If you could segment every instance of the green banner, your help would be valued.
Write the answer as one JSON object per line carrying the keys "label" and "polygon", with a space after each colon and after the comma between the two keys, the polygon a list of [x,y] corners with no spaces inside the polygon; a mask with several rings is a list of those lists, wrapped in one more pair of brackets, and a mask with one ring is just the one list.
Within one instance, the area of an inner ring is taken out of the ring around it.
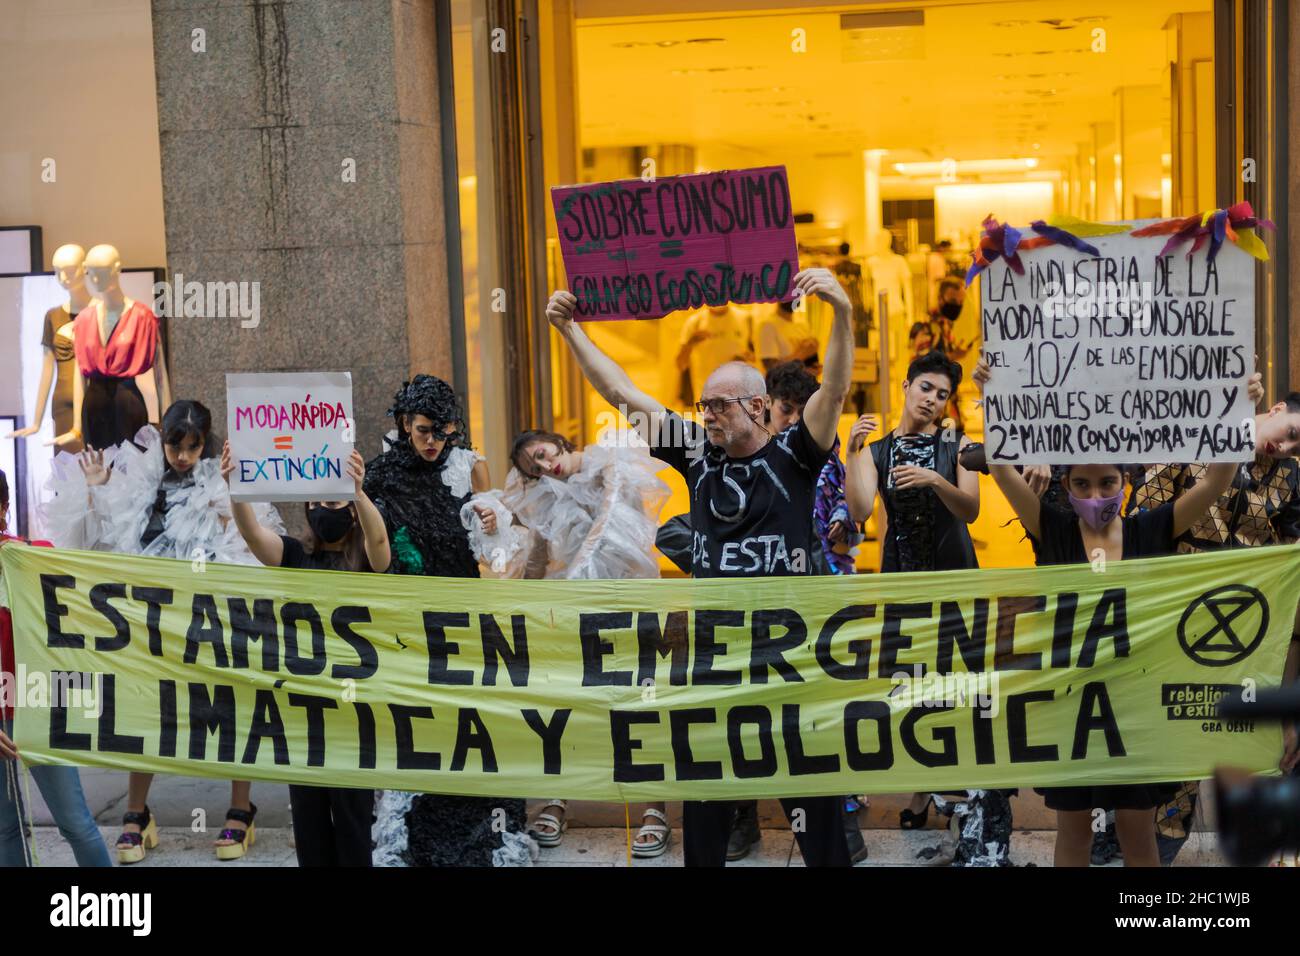
{"label": "green banner", "polygon": [[1280,684],[1300,583],[1300,549],[1281,547],[1059,568],[737,580],[562,581],[466,580],[232,566],[7,545],[0,554],[15,626],[16,676],[3,690],[18,702],[15,737],[27,761],[178,774],[492,796],[550,796],[598,800],[705,799],[1172,781],[1205,777],[1221,762],[1265,772],[1276,767],[1282,743],[1278,725],[1217,719],[1215,701]]}

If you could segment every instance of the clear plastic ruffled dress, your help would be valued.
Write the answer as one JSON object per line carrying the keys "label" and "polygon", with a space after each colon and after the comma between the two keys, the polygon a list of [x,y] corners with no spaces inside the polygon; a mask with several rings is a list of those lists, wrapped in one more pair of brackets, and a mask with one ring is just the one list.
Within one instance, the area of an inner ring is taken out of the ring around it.
{"label": "clear plastic ruffled dress", "polygon": [[669,496],[669,487],[655,475],[662,465],[652,459],[643,443],[638,447],[633,432],[604,434],[599,442],[583,449],[580,471],[563,480],[546,476],[529,480],[512,467],[503,491],[476,496],[471,503],[491,506],[498,516],[498,534],[485,535],[469,507],[462,512],[477,557],[507,577],[575,579],[615,579],[659,577],[655,546],[658,513]]}
{"label": "clear plastic ruffled dress", "polygon": [[[133,443],[125,441],[104,453],[104,465],[111,468],[108,482],[88,487],[76,457],[65,452],[56,456],[46,490],[48,501],[43,511],[44,533],[58,547],[82,549],[224,563],[258,564],[240,535],[231,515],[229,492],[217,458],[201,459],[184,478],[167,471],[160,433],[151,425],[139,430]],[[269,502],[252,505],[259,524],[281,535],[285,528],[277,510]],[[142,540],[157,509],[162,511],[162,528],[146,545]]]}

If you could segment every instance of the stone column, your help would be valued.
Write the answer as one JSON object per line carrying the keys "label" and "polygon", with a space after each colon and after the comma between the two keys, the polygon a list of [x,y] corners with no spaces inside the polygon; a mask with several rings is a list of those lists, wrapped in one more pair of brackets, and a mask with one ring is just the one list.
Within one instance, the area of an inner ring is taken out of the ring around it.
{"label": "stone column", "polygon": [[173,393],[208,403],[224,435],[226,371],[350,370],[353,374],[358,446],[368,458],[378,452],[392,393],[414,372],[452,377],[435,33],[432,2],[420,0],[152,0],[168,272],[188,282],[259,282],[260,324],[246,329],[238,318],[176,316],[169,322]]}

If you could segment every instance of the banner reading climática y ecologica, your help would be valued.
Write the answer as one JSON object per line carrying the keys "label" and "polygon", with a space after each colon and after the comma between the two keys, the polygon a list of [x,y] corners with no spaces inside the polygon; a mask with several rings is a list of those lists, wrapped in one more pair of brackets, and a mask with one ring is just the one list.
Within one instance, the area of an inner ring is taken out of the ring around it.
{"label": "banner reading clim\u00e1tica y ecologica", "polygon": [[[1084,566],[850,577],[623,581],[510,581],[443,579],[218,565],[7,545],[0,552],[14,618],[18,672],[16,741],[28,761],[180,774],[461,794],[566,797],[598,800],[715,799],[1196,779],[1223,762],[1262,772],[1276,766],[1282,741],[1277,725],[1215,718],[1215,699],[1279,684],[1300,588],[1300,550],[1282,547]],[[67,673],[94,675],[80,701],[55,692]]]}

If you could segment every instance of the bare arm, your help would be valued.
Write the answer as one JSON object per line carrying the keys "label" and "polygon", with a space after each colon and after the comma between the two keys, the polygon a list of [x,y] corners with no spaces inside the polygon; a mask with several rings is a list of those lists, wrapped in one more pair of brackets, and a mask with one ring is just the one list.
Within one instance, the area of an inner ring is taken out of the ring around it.
{"label": "bare arm", "polygon": [[1179,537],[1203,516],[1213,504],[1230,486],[1238,465],[1232,462],[1218,462],[1207,467],[1205,477],[1175,500],[1173,508],[1173,537]]}
{"label": "bare arm", "polygon": [[163,345],[161,328],[158,335],[155,364],[157,370],[158,382],[159,420],[171,404],[171,393],[170,382]]}
{"label": "bare arm", "polygon": [[38,388],[38,396],[31,423],[23,428],[14,431],[5,437],[12,438],[25,437],[36,434],[42,426],[54,373],[55,361],[53,350],[45,347],[41,377]]}
{"label": "bare arm", "polygon": [[873,512],[877,493],[878,475],[867,445],[867,437],[877,429],[878,424],[875,416],[863,415],[856,421],[850,432],[846,470],[845,495],[851,520],[857,526],[869,519]]}
{"label": "bare arm", "polygon": [[854,348],[852,324],[852,306],[843,288],[830,270],[823,268],[802,270],[794,279],[795,289],[804,295],[816,295],[833,306],[832,327],[826,351],[821,386],[807,402],[802,417],[813,439],[821,449],[828,449],[833,445],[842,408],[851,383]]}
{"label": "bare arm", "polygon": [[573,318],[578,299],[566,290],[558,290],[552,294],[546,310],[547,318],[565,341],[587,380],[602,397],[627,417],[630,413],[639,412],[648,418],[663,415],[666,407],[636,386],[626,372],[595,345]]}
{"label": "bare arm", "polygon": [[[980,506],[978,474],[964,469],[958,460],[956,473],[957,481],[955,486],[940,476],[934,487],[937,494],[952,514],[967,523],[974,522],[978,518]],[[969,443],[969,439],[963,435],[960,448]]]}
{"label": "bare arm", "polygon": [[[1027,532],[1036,539],[1040,536],[1040,492],[1036,492],[1022,474],[1014,466],[989,463],[989,472],[1015,512]],[[972,379],[975,383],[982,400],[985,386],[991,377],[990,366],[981,358],[972,374]],[[975,506],[978,513],[978,498]]]}
{"label": "bare arm", "polygon": [[360,452],[354,449],[349,459],[348,473],[355,481],[355,504],[359,523],[363,533],[364,545],[368,562],[374,572],[385,572],[391,563],[391,552],[387,529],[381,514],[363,490],[365,470],[364,460]]}
{"label": "bare arm", "polygon": [[[231,501],[231,510],[236,526],[250,551],[263,565],[277,567],[282,565],[284,544],[279,535],[260,525],[250,503]],[[234,470],[229,441],[225,441],[221,461],[221,473],[228,483],[230,475]]]}
{"label": "bare arm", "polygon": [[1011,465],[990,464],[990,474],[1012,507],[1027,532],[1036,539],[1040,537],[1040,516],[1041,502],[1022,475]]}
{"label": "bare arm", "polygon": [[473,492],[477,494],[488,491],[491,487],[489,469],[486,460],[479,459],[474,464],[471,473],[471,487]]}

